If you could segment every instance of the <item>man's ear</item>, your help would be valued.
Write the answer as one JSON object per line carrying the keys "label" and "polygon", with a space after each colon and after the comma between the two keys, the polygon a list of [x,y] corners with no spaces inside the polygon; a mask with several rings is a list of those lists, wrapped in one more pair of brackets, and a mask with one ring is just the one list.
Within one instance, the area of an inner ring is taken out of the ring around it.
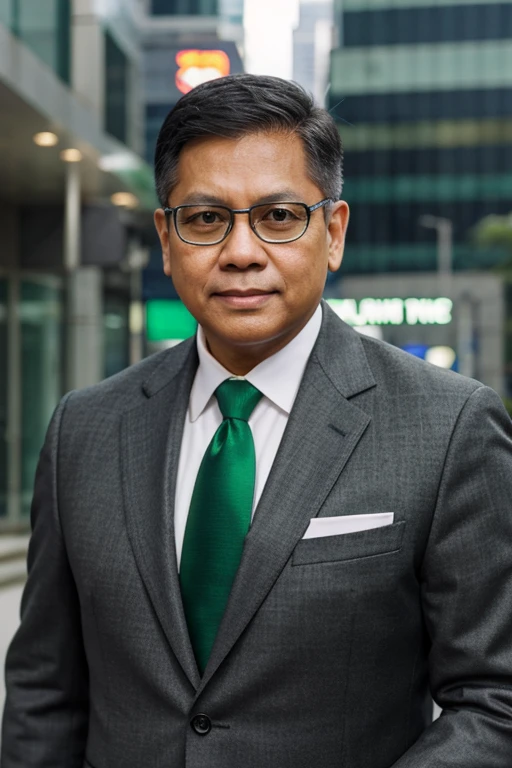
{"label": "man's ear", "polygon": [[327,225],[328,235],[328,268],[330,272],[335,272],[340,268],[343,257],[345,241],[345,237],[349,220],[349,205],[344,201],[339,201],[333,204],[330,213],[330,217]]}
{"label": "man's ear", "polygon": [[170,250],[169,233],[168,220],[162,208],[158,208],[154,214],[154,221],[160,241],[162,250],[163,268],[164,272],[167,277],[171,276]]}

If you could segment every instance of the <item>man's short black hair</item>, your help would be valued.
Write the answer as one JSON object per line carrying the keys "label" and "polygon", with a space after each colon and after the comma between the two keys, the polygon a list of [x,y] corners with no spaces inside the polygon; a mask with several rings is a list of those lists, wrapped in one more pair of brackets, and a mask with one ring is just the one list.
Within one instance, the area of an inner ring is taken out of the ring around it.
{"label": "man's short black hair", "polygon": [[241,74],[228,76],[207,82],[197,87],[181,98],[165,119],[157,140],[155,156],[155,177],[157,194],[162,207],[167,206],[169,193],[178,180],[177,175],[179,154],[186,143],[196,138],[212,136],[238,138],[251,133],[266,132],[294,132],[303,140],[309,175],[326,197],[336,201],[341,195],[343,179],[343,151],[340,137],[334,120],[325,109],[316,106],[311,95],[296,83],[275,77]]}

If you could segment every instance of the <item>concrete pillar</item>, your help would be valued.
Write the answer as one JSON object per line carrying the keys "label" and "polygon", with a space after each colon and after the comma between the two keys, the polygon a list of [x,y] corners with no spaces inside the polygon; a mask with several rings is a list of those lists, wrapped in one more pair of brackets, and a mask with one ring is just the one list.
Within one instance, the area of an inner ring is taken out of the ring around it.
{"label": "concrete pillar", "polygon": [[97,383],[103,378],[103,326],[102,273],[98,267],[82,267],[80,250],[81,238],[81,170],[79,162],[67,163],[65,211],[64,252],[64,263],[67,275],[66,282],[66,390],[77,389]]}
{"label": "concrete pillar", "polygon": [[66,333],[67,337],[66,390],[76,389],[95,384],[103,378],[104,365],[103,344],[103,318],[102,273],[98,267],[81,267],[68,274],[67,285],[67,318]]}
{"label": "concrete pillar", "polygon": [[72,0],[72,85],[74,90],[87,104],[91,105],[102,120],[104,111],[105,86],[104,82],[105,56],[104,34],[101,24],[101,20],[97,15],[94,0]]}

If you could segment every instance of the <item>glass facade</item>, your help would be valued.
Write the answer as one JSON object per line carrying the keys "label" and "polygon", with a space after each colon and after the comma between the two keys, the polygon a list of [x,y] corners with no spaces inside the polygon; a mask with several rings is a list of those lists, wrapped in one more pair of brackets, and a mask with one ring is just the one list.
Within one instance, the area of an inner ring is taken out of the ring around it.
{"label": "glass facade", "polygon": [[337,3],[337,22],[344,46],[333,52],[329,109],[337,120],[345,149],[345,184],[342,196],[352,205],[344,268],[345,273],[430,270],[436,269],[435,232],[419,225],[422,215],[450,218],[454,230],[454,269],[485,268],[503,262],[502,250],[477,248],[472,241],[472,229],[484,215],[509,213],[512,207],[512,3],[417,3],[364,0],[352,0],[345,4]]}
{"label": "glass facade", "polygon": [[376,45],[364,47],[350,47],[333,51],[331,79],[333,93],[342,93],[346,96],[354,95],[456,90],[508,88],[510,84],[510,74],[512,66],[512,37],[505,40],[466,41],[457,43],[442,43],[386,45]]}
{"label": "glass facade", "polygon": [[159,132],[166,117],[170,109],[170,104],[148,104],[146,107],[146,131],[145,135],[146,145],[146,149],[145,153],[147,162],[152,164],[154,159],[156,144]]}
{"label": "glass facade", "polygon": [[63,297],[59,278],[38,276],[12,276],[8,274],[0,279],[0,529],[25,527],[28,521],[36,467],[50,418],[62,394],[62,319]]}
{"label": "glass facade", "polygon": [[[433,272],[438,268],[439,218],[451,222],[450,259],[454,271],[491,269],[503,276],[511,255],[503,248],[476,245],[474,227],[487,216],[508,214],[512,208],[512,2],[484,0],[335,0],[335,20],[340,46],[331,56],[331,84],[328,107],[337,121],[345,150],[345,181],[343,196],[352,208],[342,272],[346,274]],[[506,349],[505,375],[512,370],[511,344]],[[340,292],[334,276],[329,283],[329,291]],[[496,368],[501,366],[501,353],[498,349]]]}
{"label": "glass facade", "polygon": [[344,90],[343,78],[341,74],[338,89],[330,93],[329,108],[336,119],[359,125],[363,123],[386,123],[409,122],[421,120],[462,119],[512,116],[512,88],[491,87],[487,88],[466,88],[458,90],[447,88],[436,90],[429,87],[418,91],[406,90],[393,91],[390,83],[385,93],[353,93],[347,96]]}
{"label": "glass facade", "polygon": [[446,6],[395,7],[356,11],[346,14],[343,27],[343,43],[345,47],[356,46],[409,44],[507,39],[511,38],[512,22],[512,5],[508,3],[498,3],[490,5],[474,4]]}
{"label": "glass facade", "polygon": [[9,28],[10,30],[12,27],[12,0],[0,0],[0,23]]}
{"label": "glass facade", "polygon": [[33,280],[23,280],[20,293],[22,410],[21,415],[21,512],[25,517],[29,513],[36,467],[48,424],[61,395],[62,355],[62,300],[60,288],[50,283]]}
{"label": "glass facade", "polygon": [[105,131],[126,144],[127,138],[128,99],[129,79],[129,66],[128,59],[110,34],[106,31],[105,36]]}
{"label": "glass facade", "polygon": [[8,454],[7,441],[7,430],[8,426],[7,419],[7,406],[8,384],[7,373],[8,351],[7,318],[7,281],[0,278],[0,519],[5,517],[7,513],[7,499],[8,477],[7,458]]}
{"label": "glass facade", "polygon": [[151,14],[156,15],[217,15],[218,11],[218,0],[151,0]]}
{"label": "glass facade", "polygon": [[70,83],[70,43],[71,29],[70,4],[69,0],[5,0],[0,0],[0,22],[4,24],[37,56],[46,64],[66,83]]}

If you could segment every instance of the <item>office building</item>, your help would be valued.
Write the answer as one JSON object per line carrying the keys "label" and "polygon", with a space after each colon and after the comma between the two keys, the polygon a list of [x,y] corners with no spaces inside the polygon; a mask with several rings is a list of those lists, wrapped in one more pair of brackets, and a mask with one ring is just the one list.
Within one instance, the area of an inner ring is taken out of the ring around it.
{"label": "office building", "polygon": [[[352,207],[343,275],[368,275],[367,296],[378,295],[379,275],[386,273],[408,276],[415,272],[421,282],[437,269],[443,274],[495,269],[507,259],[507,253],[497,248],[475,246],[471,230],[484,216],[512,211],[512,3],[465,0],[336,0],[334,5],[335,47],[331,57],[331,83],[328,106],[337,120],[345,147],[345,186],[343,195]],[[512,335],[506,348],[502,385],[495,387],[501,392],[512,393]],[[472,283],[471,304],[478,303],[478,279]],[[346,290],[331,283],[329,291],[347,294]],[[503,279],[501,283],[506,303],[512,304]],[[465,312],[454,305],[454,320]],[[503,326],[494,326],[503,343]],[[419,283],[415,295],[425,296]],[[473,345],[476,350],[480,341],[475,335]]]}
{"label": "office building", "polygon": [[0,299],[0,529],[26,526],[34,472],[49,417],[64,391],[91,384],[125,366],[134,357],[128,323],[129,306],[137,269],[144,259],[140,233],[155,203],[151,171],[140,156],[143,148],[143,123],[138,85],[140,62],[137,19],[140,9],[137,0],[120,3],[97,3],[92,0],[45,0],[0,0]]}
{"label": "office building", "polygon": [[303,0],[299,6],[299,23],[293,33],[293,79],[313,94],[317,103],[321,106],[325,106],[329,80],[330,52],[332,47],[333,37],[333,9],[332,2],[310,2]]}
{"label": "office building", "polygon": [[346,150],[346,173],[345,196],[352,206],[347,268],[358,272],[428,270],[436,268],[435,233],[420,225],[422,215],[445,217],[453,223],[453,265],[455,270],[493,265],[500,254],[471,247],[470,230],[486,214],[507,212],[512,209],[512,15],[512,2],[477,2],[414,0],[391,2],[384,0],[335,0],[335,49],[332,55],[329,107],[338,121]]}

